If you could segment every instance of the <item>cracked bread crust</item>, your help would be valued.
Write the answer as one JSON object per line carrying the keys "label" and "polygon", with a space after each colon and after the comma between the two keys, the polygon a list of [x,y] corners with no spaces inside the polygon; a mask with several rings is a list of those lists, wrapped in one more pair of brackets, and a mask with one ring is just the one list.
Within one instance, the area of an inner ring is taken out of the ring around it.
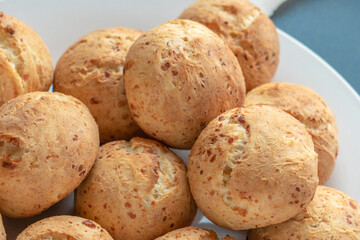
{"label": "cracked bread crust", "polygon": [[0,240],[6,240],[6,233],[4,228],[2,218],[0,213]]}
{"label": "cracked bread crust", "polygon": [[301,85],[282,82],[275,82],[262,85],[247,94],[244,105],[248,107],[256,105],[266,105],[276,107],[288,113],[303,123],[309,133],[312,137],[314,144],[315,150],[318,154],[318,167],[319,183],[324,184],[329,178],[334,168],[336,159],[338,152],[338,141],[337,137],[338,133],[335,117],[331,110],[322,98],[316,92],[309,88]]}
{"label": "cracked bread crust", "polygon": [[131,47],[126,58],[125,69],[125,85],[127,97],[133,118],[148,135],[174,148],[190,149],[203,128],[215,117],[226,110],[241,106],[245,97],[245,85],[241,69],[234,55],[226,44],[217,35],[201,24],[188,20],[173,20],[159,26],[141,35]]}
{"label": "cracked bread crust", "polygon": [[276,71],[279,60],[279,42],[276,28],[271,20],[262,11],[247,0],[199,0],[188,7],[178,18],[188,19],[202,23],[219,35],[232,50],[236,56],[241,66],[245,79],[247,92],[257,86],[271,81]]}
{"label": "cracked bread crust", "polygon": [[0,74],[0,106],[9,100],[22,94],[34,91],[47,91],[52,84],[53,70],[52,60],[48,49],[38,34],[29,26],[18,19],[0,12],[0,62],[2,70]]}
{"label": "cracked bread crust", "polygon": [[319,185],[317,189],[315,196],[308,206],[299,214],[286,222],[264,228],[250,230],[248,234],[248,240],[280,240],[287,239],[291,240],[304,239],[320,240],[325,239],[336,239],[351,240],[360,239],[360,206],[354,199],[338,190],[328,187]]}
{"label": "cracked bread crust", "polygon": [[102,240],[114,240],[105,229],[95,222],[84,218],[73,216],[68,216],[64,215],[62,216],[56,216],[43,219],[31,225],[24,230],[17,238],[17,240],[87,240],[91,239]]}
{"label": "cracked bread crust", "polygon": [[76,214],[96,221],[109,231],[115,239],[154,239],[172,230],[190,225],[196,215],[196,205],[191,195],[186,175],[186,166],[180,158],[161,144],[155,141],[138,138],[133,138],[130,142],[122,141],[111,142],[101,146],[98,157],[87,179],[81,184],[76,193],[76,198],[75,202]]}
{"label": "cracked bread crust", "polygon": [[[170,232],[161,237],[154,239],[157,240],[219,240],[219,239],[214,231],[200,228],[198,227],[189,226],[184,228],[178,229]],[[222,239],[223,240],[236,240],[228,235],[227,237]]]}
{"label": "cracked bread crust", "polygon": [[84,179],[95,161],[99,146],[99,138],[97,125],[86,106],[75,98],[58,93],[40,92],[33,92],[18,96],[0,107],[0,212],[5,215],[16,218],[33,216],[45,210],[71,193]]}
{"label": "cracked bread crust", "polygon": [[314,147],[310,136],[299,121],[279,109],[266,106],[257,106],[248,108],[237,108],[224,113],[209,123],[200,135],[191,151],[188,167],[188,174],[191,191],[198,206],[207,218],[218,225],[235,230],[241,230],[265,226],[285,221],[299,213],[311,200],[315,192],[318,183],[317,170],[317,155],[314,151]]}
{"label": "cracked bread crust", "polygon": [[129,140],[136,135],[140,134],[141,130],[131,116],[125,94],[125,89],[123,75],[123,69],[126,55],[130,47],[137,38],[141,35],[142,31],[119,27],[114,27],[91,32],[83,37],[71,46],[61,57],[56,66],[54,81],[54,91],[61,92],[75,97],[82,101],[87,106],[94,117],[99,127],[101,143],[117,140]]}

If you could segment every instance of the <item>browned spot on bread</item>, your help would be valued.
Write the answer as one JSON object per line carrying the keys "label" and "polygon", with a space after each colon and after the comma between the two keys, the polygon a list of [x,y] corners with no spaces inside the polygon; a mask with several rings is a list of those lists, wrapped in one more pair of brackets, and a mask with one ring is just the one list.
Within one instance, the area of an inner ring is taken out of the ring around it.
{"label": "browned spot on bread", "polygon": [[90,220],[85,220],[81,223],[84,225],[90,228],[96,228],[96,225]]}

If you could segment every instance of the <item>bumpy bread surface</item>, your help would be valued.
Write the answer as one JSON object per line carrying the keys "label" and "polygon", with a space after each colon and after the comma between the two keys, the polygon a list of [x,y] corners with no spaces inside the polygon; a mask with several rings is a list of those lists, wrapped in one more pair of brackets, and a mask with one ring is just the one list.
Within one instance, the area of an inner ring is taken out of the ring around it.
{"label": "bumpy bread surface", "polygon": [[240,230],[254,228],[282,222],[287,220],[299,213],[311,200],[315,192],[318,183],[317,170],[317,156],[310,136],[300,122],[288,114],[276,108],[265,106],[254,106],[256,107],[234,109],[221,115],[209,123],[200,135],[191,151],[188,167],[188,174],[191,191],[198,206],[206,217],[218,225],[235,230]]}
{"label": "bumpy bread surface", "polygon": [[[214,231],[200,228],[198,227],[189,226],[184,228],[178,229],[170,232],[166,234],[165,235],[155,239],[156,240],[217,240],[219,239]],[[234,238],[227,236],[228,237],[221,239],[224,240],[235,240]]]}
{"label": "bumpy bread surface", "polygon": [[180,158],[161,144],[155,141],[138,138],[133,138],[130,142],[122,141],[111,142],[101,146],[98,157],[88,177],[77,189],[75,203],[76,214],[96,221],[109,231],[115,240],[139,239],[143,240],[156,238],[172,230],[190,225],[196,215],[196,205],[191,195],[186,175],[186,166]]}
{"label": "bumpy bread surface", "polygon": [[295,217],[283,223],[264,228],[256,229],[249,231],[248,236],[248,240],[280,240],[287,239],[291,240],[306,239],[316,240],[331,239],[354,240],[360,240],[360,205],[353,199],[349,196],[333,188],[322,186],[318,186],[316,193],[313,200],[310,203],[302,212]]}
{"label": "bumpy bread surface", "polygon": [[191,5],[181,14],[179,18],[190,19],[201,23],[208,27],[220,36],[230,47],[236,56],[241,66],[246,82],[246,87],[248,91],[263,83],[270,82],[276,71],[279,60],[279,42],[276,28],[271,20],[262,11],[247,0],[199,0]]}
{"label": "bumpy bread surface", "polygon": [[126,58],[125,69],[125,85],[127,97],[133,118],[147,134],[175,148],[190,149],[203,128],[215,117],[225,111],[242,105],[245,94],[245,84],[240,67],[233,53],[217,35],[201,24],[187,20],[173,20],[159,26],[141,35],[131,47]]}
{"label": "bumpy bread surface", "polygon": [[130,113],[125,94],[125,89],[123,75],[123,69],[126,55],[131,45],[140,35],[142,31],[119,27],[116,27],[94,31],[83,37],[71,46],[61,57],[56,66],[54,81],[54,91],[57,91],[74,96],[83,102],[89,109],[99,126],[100,138],[102,143],[120,139],[129,140],[136,135],[140,133],[140,129],[132,118]]}
{"label": "bumpy bread surface", "polygon": [[39,221],[31,225],[24,230],[15,240],[113,240],[109,233],[98,224],[95,222],[81,217],[62,215],[64,216],[56,216],[47,218]]}
{"label": "bumpy bread surface", "polygon": [[40,37],[32,28],[21,21],[13,17],[0,12],[0,63],[1,67],[0,78],[0,106],[11,99],[22,94],[34,91],[47,91],[52,83],[53,73],[53,69],[52,60],[48,49]]}
{"label": "bumpy bread surface", "polygon": [[75,98],[58,93],[38,92],[31,92],[11,100],[0,107],[0,212],[11,217],[26,217],[38,214],[71,193],[86,176],[95,161],[99,146],[99,137],[97,125],[86,106]]}
{"label": "bumpy bread surface", "polygon": [[321,96],[311,89],[301,85],[282,82],[275,82],[262,85],[248,93],[245,100],[245,106],[266,105],[276,107],[290,114],[304,124],[307,130],[312,137],[314,144],[315,150],[318,154],[318,169],[319,183],[324,184],[330,176],[334,168],[336,159],[338,152],[337,127],[334,115],[333,113]]}
{"label": "bumpy bread surface", "polygon": [[0,215],[0,240],[6,240],[6,235],[2,220],[1,213]]}

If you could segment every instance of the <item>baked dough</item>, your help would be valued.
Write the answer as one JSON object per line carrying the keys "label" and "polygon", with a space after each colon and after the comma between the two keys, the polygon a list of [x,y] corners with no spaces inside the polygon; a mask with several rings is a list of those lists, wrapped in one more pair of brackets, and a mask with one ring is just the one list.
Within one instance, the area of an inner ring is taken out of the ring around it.
{"label": "baked dough", "polygon": [[62,216],[56,216],[47,218],[39,221],[31,225],[24,230],[15,240],[113,240],[109,233],[98,224],[96,222],[86,219],[74,216],[68,216],[64,215]]}
{"label": "baked dough", "polygon": [[22,94],[34,91],[48,91],[48,90],[52,83],[53,73],[53,66],[51,57],[48,49],[38,34],[28,25],[16,18],[0,12],[0,63],[1,67],[0,76],[0,106],[11,99]]}
{"label": "baked dough", "polygon": [[8,216],[17,218],[33,216],[43,211],[62,199],[72,192],[86,176],[95,161],[99,146],[99,137],[97,125],[86,106],[75,98],[58,93],[40,92],[33,92],[18,96],[0,107],[0,212]]}
{"label": "baked dough", "polygon": [[131,45],[140,35],[142,31],[119,27],[114,27],[91,32],[83,37],[71,46],[61,57],[56,66],[54,81],[54,91],[61,92],[75,97],[82,101],[89,109],[99,126],[100,138],[102,143],[120,139],[129,140],[140,133],[140,129],[132,118],[130,113],[125,94],[125,89],[123,75],[123,69],[126,55]]}
{"label": "baked dough", "polygon": [[115,240],[151,240],[172,230],[190,225],[196,215],[196,207],[190,191],[186,175],[186,167],[182,160],[164,146],[156,141],[139,138],[133,138],[130,142],[122,141],[111,142],[101,146],[96,162],[88,177],[77,189],[75,203],[76,214],[96,221],[109,231]]}
{"label": "baked dough", "polygon": [[175,148],[190,149],[203,128],[215,117],[225,111],[242,105],[245,94],[245,86],[241,69],[233,53],[218,36],[201,24],[187,20],[173,20],[159,26],[141,35],[131,47],[126,58],[125,69],[125,85],[127,97],[133,118],[148,135]]}
{"label": "baked dough", "polygon": [[0,240],[6,240],[6,235],[2,220],[1,213],[0,215]]}
{"label": "baked dough", "polygon": [[[219,240],[219,239],[214,231],[200,228],[198,227],[189,226],[184,228],[178,229],[170,232],[161,237],[154,239],[157,240]],[[221,240],[235,240],[235,239],[229,236],[226,237]]]}
{"label": "baked dough", "polygon": [[314,144],[315,150],[318,154],[318,169],[319,183],[324,184],[330,176],[334,168],[338,150],[337,127],[334,115],[333,113],[321,96],[311,89],[301,85],[282,82],[275,82],[262,85],[248,93],[245,100],[245,106],[266,105],[276,107],[290,114],[301,122],[306,128],[309,133],[312,137]]}
{"label": "baked dough", "polygon": [[191,191],[198,206],[205,216],[217,225],[235,230],[241,230],[270,225],[286,221],[303,210],[313,197],[318,183],[317,168],[317,158],[311,138],[302,124],[290,115],[276,108],[265,106],[256,106],[248,108],[239,108],[226,112],[210,122],[200,135],[191,151],[188,166],[188,174]]}
{"label": "baked dough", "polygon": [[248,234],[248,240],[282,240],[287,239],[291,240],[306,239],[316,240],[331,239],[355,240],[360,239],[360,206],[354,199],[338,190],[329,187],[319,186],[313,199],[307,207],[299,214],[293,218],[283,223],[264,228],[251,230]]}
{"label": "baked dough", "polygon": [[201,23],[208,27],[220,36],[230,47],[236,56],[241,66],[246,82],[246,87],[248,91],[263,83],[270,82],[276,71],[279,60],[279,42],[276,28],[272,21],[262,11],[247,0],[199,0],[191,5],[181,14],[179,18],[190,19]]}

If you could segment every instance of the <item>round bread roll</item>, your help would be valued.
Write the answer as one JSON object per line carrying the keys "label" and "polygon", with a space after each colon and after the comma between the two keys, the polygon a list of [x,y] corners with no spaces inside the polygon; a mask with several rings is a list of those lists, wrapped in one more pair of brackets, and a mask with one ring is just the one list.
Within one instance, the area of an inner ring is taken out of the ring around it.
{"label": "round bread roll", "polygon": [[[184,228],[178,229],[170,232],[161,237],[154,239],[157,240],[174,240],[178,239],[183,240],[219,240],[219,239],[214,231],[200,228],[198,227],[189,226]],[[235,239],[229,236],[226,237],[221,240],[235,240]]]}
{"label": "round bread roll", "polygon": [[186,166],[179,157],[162,145],[154,141],[140,138],[134,138],[129,142],[123,141],[111,142],[101,146],[96,162],[88,177],[77,189],[75,203],[76,214],[96,221],[109,231],[114,239],[151,240],[172,230],[190,225],[196,215],[196,206],[191,195],[186,175]]}
{"label": "round bread roll", "polygon": [[86,106],[76,99],[59,93],[33,92],[18,97],[1,106],[0,113],[0,212],[8,216],[17,218],[33,216],[48,208],[72,192],[86,176],[95,161],[99,146],[99,137],[97,125]]}
{"label": "round bread roll", "polygon": [[61,216],[56,216],[47,218],[39,221],[31,225],[24,230],[15,240],[66,240],[91,240],[89,239],[98,240],[113,240],[109,233],[98,224],[90,220],[79,217],[73,216],[68,216],[65,215]]}
{"label": "round bread roll", "polygon": [[140,31],[119,27],[94,31],[83,37],[69,48],[61,57],[56,66],[54,81],[54,91],[61,92],[75,97],[82,101],[89,109],[99,126],[100,138],[102,144],[110,141],[121,139],[129,140],[134,136],[140,134],[140,129],[132,118],[130,113],[125,94],[125,89],[123,75],[123,68],[126,55],[131,45],[140,35]]}
{"label": "round bread roll", "polygon": [[303,210],[313,197],[318,183],[317,168],[317,156],[310,136],[299,121],[279,109],[265,106],[256,106],[248,108],[239,108],[226,112],[210,122],[200,135],[191,151],[188,168],[188,174],[191,191],[198,206],[207,218],[218,225],[235,230],[241,230],[265,226],[286,221]]}
{"label": "round bread roll", "polygon": [[202,129],[215,117],[225,111],[242,105],[245,95],[245,85],[240,66],[232,52],[218,36],[201,24],[187,20],[173,20],[159,26],[141,35],[131,47],[126,58],[125,69],[125,85],[127,97],[133,118],[148,135],[175,148],[187,149],[191,148]]}
{"label": "round bread roll", "polygon": [[6,240],[6,235],[2,220],[1,213],[0,215],[0,240]]}
{"label": "round bread roll", "polygon": [[266,105],[279,108],[290,114],[302,123],[312,137],[314,144],[315,151],[318,153],[318,169],[319,183],[324,184],[330,176],[334,168],[336,159],[338,152],[337,127],[334,115],[323,99],[315,92],[311,89],[301,85],[279,82],[275,82],[262,85],[248,93],[245,100],[245,106]]}
{"label": "round bread roll", "polygon": [[301,213],[286,222],[264,228],[250,230],[248,233],[248,240],[280,240],[287,239],[291,240],[304,239],[318,240],[329,239],[336,239],[351,240],[360,239],[360,205],[353,199],[347,195],[333,188],[322,186],[318,186],[316,193],[313,200],[310,203]]}
{"label": "round bread roll", "polygon": [[241,66],[245,78],[246,88],[248,91],[263,83],[270,82],[276,71],[279,60],[279,42],[276,28],[271,20],[262,11],[247,0],[199,0],[191,5],[181,14],[179,18],[193,20],[201,23],[208,27],[220,36],[230,47],[236,56]]}
{"label": "round bread roll", "polygon": [[0,12],[0,37],[1,41],[0,46],[0,63],[1,67],[0,76],[0,106],[9,100],[22,94],[34,91],[47,91],[52,84],[53,72],[53,66],[51,57],[48,49],[40,37],[32,28],[21,21],[13,17]]}

